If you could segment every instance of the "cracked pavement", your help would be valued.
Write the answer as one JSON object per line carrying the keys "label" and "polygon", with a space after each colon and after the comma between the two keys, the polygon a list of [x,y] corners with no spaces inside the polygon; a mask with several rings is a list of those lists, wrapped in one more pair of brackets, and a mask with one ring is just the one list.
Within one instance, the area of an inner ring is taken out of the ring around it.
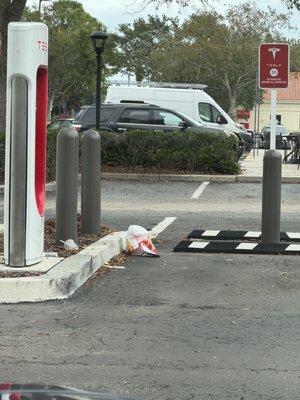
{"label": "cracked pavement", "polygon": [[[1,380],[60,384],[136,396],[146,400],[231,399],[299,399],[300,354],[300,298],[300,256],[275,256],[223,254],[195,254],[173,253],[172,249],[180,240],[194,229],[259,229],[261,186],[257,184],[210,184],[197,201],[189,199],[199,183],[104,182],[102,187],[102,222],[118,229],[126,229],[129,224],[135,223],[150,228],[167,216],[176,216],[177,220],[160,235],[156,244],[162,258],[128,258],[123,269],[111,270],[103,277],[82,288],[69,300],[32,304],[0,305],[1,320],[0,331],[0,362]],[[297,185],[283,185],[282,230],[299,231],[300,192]],[[48,215],[53,214],[53,198],[48,198]]]}

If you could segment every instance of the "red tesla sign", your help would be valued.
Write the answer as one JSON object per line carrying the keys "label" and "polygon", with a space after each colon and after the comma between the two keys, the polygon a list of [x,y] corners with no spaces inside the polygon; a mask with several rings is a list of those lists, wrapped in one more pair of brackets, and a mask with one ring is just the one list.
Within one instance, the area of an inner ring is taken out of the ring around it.
{"label": "red tesla sign", "polygon": [[289,81],[289,45],[280,43],[266,43],[260,44],[259,51],[259,85],[261,89],[272,89],[287,88]]}

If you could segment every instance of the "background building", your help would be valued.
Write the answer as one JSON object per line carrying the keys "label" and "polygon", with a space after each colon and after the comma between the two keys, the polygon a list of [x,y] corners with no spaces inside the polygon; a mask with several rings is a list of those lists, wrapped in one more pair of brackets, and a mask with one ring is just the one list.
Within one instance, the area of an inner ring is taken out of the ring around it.
{"label": "background building", "polygon": [[[277,108],[276,115],[277,123],[284,125],[289,131],[300,131],[300,72],[295,72],[290,74],[289,88],[285,89],[277,89]],[[263,105],[262,103],[259,108],[259,131],[265,125],[270,123],[270,106],[271,90],[264,90]],[[252,110],[250,114],[250,127],[254,128],[254,110]]]}

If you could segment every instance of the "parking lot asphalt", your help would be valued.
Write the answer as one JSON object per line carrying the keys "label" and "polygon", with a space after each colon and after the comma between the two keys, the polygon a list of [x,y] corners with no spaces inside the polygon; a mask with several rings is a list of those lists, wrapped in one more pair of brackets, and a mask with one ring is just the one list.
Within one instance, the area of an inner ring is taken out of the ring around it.
{"label": "parking lot asphalt", "polygon": [[[89,388],[137,396],[143,399],[219,399],[299,399],[300,345],[300,296],[300,256],[275,256],[224,254],[189,254],[172,252],[173,246],[194,229],[227,229],[260,230],[261,184],[209,184],[197,199],[190,199],[200,184],[195,183],[102,181],[102,222],[118,230],[126,230],[129,224],[138,224],[150,229],[166,217],[176,217],[175,221],[159,236],[156,245],[161,258],[127,258],[123,269],[113,270],[80,290],[70,300],[34,304],[0,305],[1,320],[0,333],[0,380],[39,382]],[[282,185],[282,231],[300,231],[300,193],[298,185]],[[52,216],[54,212],[54,196],[49,196],[47,215]]]}

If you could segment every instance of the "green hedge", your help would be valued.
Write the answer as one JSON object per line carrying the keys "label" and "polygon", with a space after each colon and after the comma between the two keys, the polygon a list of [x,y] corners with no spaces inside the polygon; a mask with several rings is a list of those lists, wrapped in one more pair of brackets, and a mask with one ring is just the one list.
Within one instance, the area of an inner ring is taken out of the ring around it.
{"label": "green hedge", "polygon": [[48,131],[47,138],[47,151],[46,174],[46,178],[47,182],[54,181],[56,178],[56,139],[58,132],[58,130],[50,130],[52,131]]}
{"label": "green hedge", "polygon": [[[171,132],[149,131],[129,131],[125,133],[117,133],[101,131],[102,164],[109,166],[140,167],[144,168],[151,167],[155,167],[160,169],[193,173],[210,173],[235,174],[239,172],[239,167],[236,161],[237,155],[235,150],[237,143],[236,138],[223,135],[218,135],[210,133],[188,132],[177,131]],[[56,144],[57,130],[52,130],[48,132],[47,141],[47,181],[55,180],[56,150]],[[2,183],[4,176],[5,134],[0,134],[0,177]]]}
{"label": "green hedge", "polygon": [[102,163],[108,165],[116,165],[150,167],[157,167],[168,170],[183,171],[194,173],[210,173],[235,174],[239,172],[239,167],[236,161],[237,155],[233,148],[237,148],[237,140],[233,137],[211,133],[187,132],[176,131],[172,132],[148,131],[129,131],[124,133],[101,132]]}

